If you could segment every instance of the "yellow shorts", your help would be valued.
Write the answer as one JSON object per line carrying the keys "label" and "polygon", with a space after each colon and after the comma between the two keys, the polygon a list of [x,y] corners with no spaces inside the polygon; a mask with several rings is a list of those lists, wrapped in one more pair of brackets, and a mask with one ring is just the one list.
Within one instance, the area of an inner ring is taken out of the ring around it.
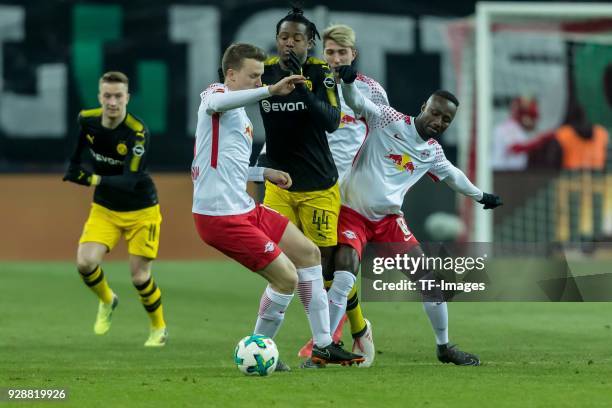
{"label": "yellow shorts", "polygon": [[320,247],[328,247],[337,245],[337,225],[341,205],[339,188],[338,183],[326,190],[306,192],[291,192],[280,188],[266,180],[266,190],[264,200],[264,205],[279,212],[288,218],[313,242]]}
{"label": "yellow shorts", "polygon": [[151,259],[156,259],[158,251],[160,227],[162,219],[159,205],[154,206],[139,210],[122,212],[110,210],[93,202],[90,213],[83,230],[79,243],[90,242],[100,243],[108,247],[109,251],[113,249],[123,234],[127,242],[129,254],[141,256]]}

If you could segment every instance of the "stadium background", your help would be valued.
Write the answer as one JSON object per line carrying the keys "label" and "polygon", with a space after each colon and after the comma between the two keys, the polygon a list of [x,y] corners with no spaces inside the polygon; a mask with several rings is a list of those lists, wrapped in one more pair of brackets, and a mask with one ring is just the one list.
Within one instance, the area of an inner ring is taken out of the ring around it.
{"label": "stadium background", "polygon": [[[145,120],[153,134],[150,169],[159,188],[164,221],[160,257],[170,259],[209,257],[217,253],[201,245],[194,231],[190,214],[191,188],[189,175],[199,91],[216,79],[220,56],[224,48],[234,41],[250,41],[274,53],[274,25],[289,10],[286,2],[251,1],[237,2],[203,1],[170,2],[114,1],[110,2],[31,1],[0,2],[0,186],[4,227],[0,233],[0,259],[72,259],[76,241],[88,208],[91,191],[59,182],[75,139],[75,119],[79,109],[97,106],[97,79],[105,70],[116,69],[126,72],[131,80],[131,99],[129,110]],[[391,2],[393,1],[306,3],[306,13],[322,31],[329,23],[344,22],[355,28],[360,55],[358,67],[379,81],[387,90],[392,105],[407,114],[415,114],[432,90],[442,87],[455,91],[458,81],[452,60],[457,51],[448,35],[448,22],[473,14],[475,2],[433,1]],[[437,211],[454,212],[458,211],[455,193],[427,180],[420,183],[409,193],[404,207],[411,229],[423,240],[429,239],[423,228],[425,217]],[[541,185],[536,174],[519,190],[514,183],[497,183],[494,188],[511,203],[495,214],[509,214]],[[442,139],[448,157],[457,164],[457,127],[456,123]],[[258,151],[264,137],[256,109],[249,109],[256,125],[254,152]],[[600,117],[609,118],[609,109],[586,105]],[[505,107],[510,103],[507,98],[496,98],[495,103]],[[260,188],[251,185],[254,195],[261,195]],[[313,55],[321,56],[320,40]],[[118,251],[113,257],[124,257],[126,252]]]}
{"label": "stadium background", "polygon": [[[234,344],[250,330],[264,282],[232,261],[200,260],[220,256],[198,241],[191,217],[191,183],[189,172],[199,91],[215,77],[222,49],[233,41],[247,39],[269,48],[274,42],[274,24],[289,10],[286,1],[84,1],[0,0],[0,315],[0,387],[69,389],[69,398],[63,406],[87,407],[218,406],[324,406],[335,405],[374,406],[478,407],[495,400],[496,407],[609,407],[612,400],[611,313],[610,303],[502,302],[495,303],[457,302],[451,304],[451,340],[480,355],[484,363],[480,368],[443,366],[435,358],[431,328],[419,304],[403,302],[364,302],[364,311],[375,326],[377,361],[372,369],[297,370],[259,380],[239,375],[231,358]],[[162,350],[144,349],[147,321],[129,278],[123,245],[103,265],[112,287],[121,297],[121,305],[113,318],[113,330],[100,338],[91,332],[96,300],[77,276],[74,263],[77,241],[91,201],[92,190],[60,181],[74,141],[76,115],[81,108],[96,106],[97,78],[106,69],[123,69],[132,79],[130,110],[144,119],[153,131],[151,170],[159,190],[163,216],[160,257],[154,266],[155,279],[163,290],[164,307],[170,331],[170,344]],[[422,100],[436,87],[455,88],[457,79],[451,63],[452,50],[442,34],[445,21],[475,14],[474,1],[350,1],[307,2],[307,13],[321,29],[331,22],[348,22],[357,30],[361,69],[384,84],[393,105],[407,113],[416,113]],[[458,210],[454,193],[425,179],[408,195],[406,206],[411,228],[425,242],[424,219],[430,212]],[[300,363],[295,354],[309,335],[301,304],[295,299],[277,341],[283,357],[294,368]],[[501,213],[536,190],[532,182],[510,182]],[[582,257],[576,261],[592,274],[610,273],[610,261]],[[456,160],[458,122],[443,140],[449,158]],[[598,104],[604,118],[612,119],[609,105]],[[509,102],[499,98],[500,113]],[[507,266],[513,270],[520,267],[510,259]],[[345,330],[344,341],[350,346],[350,334]],[[522,83],[519,75],[509,84]]]}

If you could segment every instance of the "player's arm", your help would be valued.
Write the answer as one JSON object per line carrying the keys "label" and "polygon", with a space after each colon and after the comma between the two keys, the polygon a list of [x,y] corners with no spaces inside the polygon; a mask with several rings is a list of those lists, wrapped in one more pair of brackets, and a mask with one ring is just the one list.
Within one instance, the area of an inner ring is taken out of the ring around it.
{"label": "player's arm", "polygon": [[257,157],[256,162],[256,166],[264,167],[268,167],[269,163],[268,156],[267,158],[266,144],[264,143]]}
{"label": "player's arm", "polygon": [[77,120],[78,128],[78,134],[76,144],[73,153],[70,158],[70,165],[75,166],[80,166],[81,162],[82,153],[85,148],[85,141],[86,133],[83,129],[81,123],[81,119],[80,114]]}
{"label": "player's arm", "polygon": [[373,117],[379,117],[382,115],[381,110],[377,104],[366,98],[362,94],[354,83],[354,82],[357,77],[357,72],[351,65],[346,65],[338,67],[338,73],[342,81],[342,88],[344,99],[347,104],[356,114],[366,118],[369,122]]}
{"label": "player's arm", "polygon": [[229,92],[226,92],[223,87],[215,90],[208,96],[205,104],[207,113],[210,114],[227,111],[248,105],[270,96],[269,86],[259,88]]}
{"label": "player's arm", "polygon": [[78,126],[78,134],[76,144],[67,169],[63,177],[63,181],[67,181],[86,186],[94,185],[99,182],[99,178],[89,171],[82,168],[81,163],[82,152],[84,151],[86,144],[85,140],[86,134],[81,123],[81,116],[79,115],[77,120]]}
{"label": "player's arm", "polygon": [[[305,85],[300,85],[296,87],[296,92],[308,108],[308,112],[312,119],[318,123],[322,124],[325,131],[332,133],[340,126],[341,111],[339,103],[339,96],[333,77],[333,73],[328,69],[322,67],[321,82],[313,87],[314,92],[309,90]],[[325,80],[332,84],[332,88],[328,88],[325,84]]]}
{"label": "player's arm", "polygon": [[356,86],[360,83],[365,85],[361,87],[364,89],[363,93],[365,97],[374,103],[389,106],[389,102],[387,94],[383,87],[379,83],[374,80],[370,78],[366,81],[360,82],[358,77],[358,82],[356,82]]}
{"label": "player's arm", "polygon": [[248,105],[273,95],[287,95],[295,89],[295,85],[302,82],[306,79],[300,75],[292,75],[282,79],[275,84],[258,88],[226,92],[222,86],[210,88],[202,94],[203,104],[208,114],[227,111]]}
{"label": "player's arm", "polygon": [[286,189],[290,188],[292,184],[292,180],[289,174],[282,171],[269,168],[261,167],[249,167],[248,181],[261,182],[265,180],[269,181],[274,184],[281,188]]}
{"label": "player's arm", "polygon": [[467,196],[484,205],[484,209],[492,209],[504,204],[499,196],[493,194],[485,193],[475,186],[462,171],[450,163],[446,158],[440,145],[437,145],[436,160],[430,172],[430,176],[436,180],[442,180],[451,188],[455,191]]}

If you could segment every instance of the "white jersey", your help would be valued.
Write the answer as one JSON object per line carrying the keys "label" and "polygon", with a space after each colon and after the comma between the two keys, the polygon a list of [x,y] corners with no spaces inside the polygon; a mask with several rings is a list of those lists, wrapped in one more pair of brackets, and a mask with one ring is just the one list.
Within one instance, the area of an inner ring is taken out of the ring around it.
{"label": "white jersey", "polygon": [[[352,163],[357,152],[365,139],[367,132],[367,128],[365,120],[359,119],[353,111],[346,103],[344,99],[341,86],[338,87],[341,106],[341,120],[338,129],[331,133],[327,133],[329,146],[339,175],[339,180],[342,180],[351,167]],[[376,104],[388,105],[389,104],[386,92],[378,82],[360,73],[354,83],[362,95]]]}
{"label": "white jersey", "polygon": [[200,214],[217,216],[243,214],[255,208],[254,200],[249,196],[246,189],[248,179],[263,179],[263,169],[253,168],[249,169],[249,161],[252,147],[253,127],[243,105],[270,95],[266,87],[243,91],[231,92],[223,83],[212,83],[201,95],[201,101],[199,109],[193,162],[191,170],[194,189],[192,212]]}
{"label": "white jersey", "polygon": [[482,199],[482,192],[471,183],[464,174],[447,160],[439,143],[433,139],[424,141],[416,131],[414,118],[403,114],[389,106],[377,105],[363,97],[354,86],[343,84],[344,93],[348,103],[364,118],[369,128],[368,137],[359,151],[351,169],[341,185],[343,204],[351,208],[372,221],[378,221],[390,214],[402,214],[401,209],[406,192],[427,173],[435,180],[445,180],[452,188],[478,200]]}

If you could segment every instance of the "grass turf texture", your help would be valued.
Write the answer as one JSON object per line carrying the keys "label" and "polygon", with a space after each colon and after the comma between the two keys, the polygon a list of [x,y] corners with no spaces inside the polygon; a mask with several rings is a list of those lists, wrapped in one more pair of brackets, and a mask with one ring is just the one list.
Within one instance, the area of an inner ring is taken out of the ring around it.
{"label": "grass turf texture", "polygon": [[[57,406],[92,406],[169,407],[194,406],[327,406],[331,403],[355,406],[421,406],[425,407],[522,406],[608,406],[612,400],[612,303],[450,303],[450,337],[464,349],[481,355],[483,367],[456,367],[437,363],[433,335],[420,303],[367,303],[362,306],[374,325],[374,336],[378,352],[374,367],[368,369],[329,367],[323,370],[299,370],[296,352],[309,336],[308,324],[297,295],[291,306],[277,340],[282,358],[293,367],[292,373],[278,373],[266,378],[244,377],[232,363],[233,346],[253,329],[264,280],[231,262],[156,262],[153,271],[163,293],[164,309],[171,336],[165,349],[146,349],[142,346],[148,334],[148,319],[129,280],[127,263],[106,263],[104,270],[121,302],[115,313],[112,328],[106,336],[94,336],[92,328],[98,302],[80,280],[71,263],[0,263],[0,387],[23,388],[68,388],[69,398]],[[344,343],[352,344],[346,328]],[[46,402],[18,406],[48,406]]]}

